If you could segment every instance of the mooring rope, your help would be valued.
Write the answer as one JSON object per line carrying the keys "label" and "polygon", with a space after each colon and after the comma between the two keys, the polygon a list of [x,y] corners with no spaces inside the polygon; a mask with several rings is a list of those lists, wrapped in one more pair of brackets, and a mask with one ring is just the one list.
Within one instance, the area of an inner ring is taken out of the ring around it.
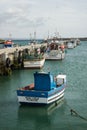
{"label": "mooring rope", "polygon": [[73,109],[68,105],[67,106],[69,107],[71,115],[72,116],[78,117],[86,121],[87,121],[87,118],[84,117],[79,114]]}
{"label": "mooring rope", "polygon": [[72,109],[70,110],[72,117],[73,115],[78,117],[86,121],[87,121],[87,119],[77,113],[75,110]]}

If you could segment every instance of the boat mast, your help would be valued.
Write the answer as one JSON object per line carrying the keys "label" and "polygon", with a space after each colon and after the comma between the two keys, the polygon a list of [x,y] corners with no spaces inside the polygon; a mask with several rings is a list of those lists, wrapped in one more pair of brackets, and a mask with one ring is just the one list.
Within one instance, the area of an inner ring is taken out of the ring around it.
{"label": "boat mast", "polygon": [[11,40],[12,39],[12,35],[13,34],[9,33],[9,38],[7,39]]}
{"label": "boat mast", "polygon": [[34,31],[34,43],[36,43],[36,31]]}

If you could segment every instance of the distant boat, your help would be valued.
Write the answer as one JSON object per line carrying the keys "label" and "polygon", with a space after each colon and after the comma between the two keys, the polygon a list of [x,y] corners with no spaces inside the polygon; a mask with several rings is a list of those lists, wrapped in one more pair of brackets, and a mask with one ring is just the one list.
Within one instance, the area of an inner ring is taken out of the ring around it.
{"label": "distant boat", "polygon": [[27,51],[24,53],[23,60],[23,64],[24,68],[34,68],[38,69],[43,67],[45,62],[45,59],[43,53],[40,52],[40,48],[34,48],[34,50],[32,51],[25,50]]}
{"label": "distant boat", "polygon": [[12,40],[6,40],[4,43],[4,47],[7,47],[5,48],[9,47],[13,47],[14,44]]}
{"label": "distant boat", "polygon": [[74,44],[72,42],[68,42],[67,45],[68,50],[69,49],[73,49],[74,48]]}
{"label": "distant boat", "polygon": [[76,40],[76,44],[79,45],[80,45],[80,39],[77,38]]}
{"label": "distant boat", "polygon": [[32,83],[24,87],[17,89],[17,92],[18,102],[22,104],[27,104],[25,103],[32,104],[50,104],[61,99],[64,95],[64,93],[66,85],[66,75],[64,75],[60,74],[55,77],[49,72],[50,73],[40,72],[35,72],[34,75],[34,83]]}
{"label": "distant boat", "polygon": [[67,48],[69,49],[73,49],[74,48],[78,45],[80,44],[80,40],[78,39],[71,39],[67,44]]}

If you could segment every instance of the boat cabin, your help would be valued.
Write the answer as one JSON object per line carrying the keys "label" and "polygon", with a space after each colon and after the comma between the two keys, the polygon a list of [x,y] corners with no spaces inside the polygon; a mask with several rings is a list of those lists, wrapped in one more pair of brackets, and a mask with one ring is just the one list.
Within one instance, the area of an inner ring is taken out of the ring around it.
{"label": "boat cabin", "polygon": [[63,84],[66,84],[66,75],[59,74],[61,75],[57,75],[56,78],[56,85],[59,86]]}
{"label": "boat cabin", "polygon": [[34,83],[30,84],[29,85],[22,88],[20,89],[23,90],[28,90],[43,91],[49,91],[54,89],[63,85],[63,84],[66,85],[66,75],[61,75],[63,74],[58,75],[55,77],[49,72],[50,73],[40,72],[35,72],[34,75]]}
{"label": "boat cabin", "polygon": [[34,87],[35,90],[44,91],[49,91],[55,88],[56,86],[56,82],[54,80],[53,74],[52,76],[50,73],[36,73],[38,72],[34,73],[34,79],[35,87],[34,85],[35,89]]}

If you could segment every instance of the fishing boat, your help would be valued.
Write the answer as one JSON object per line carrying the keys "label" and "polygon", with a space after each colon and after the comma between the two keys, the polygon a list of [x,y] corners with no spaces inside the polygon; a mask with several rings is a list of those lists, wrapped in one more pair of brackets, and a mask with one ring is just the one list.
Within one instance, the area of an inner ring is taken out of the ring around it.
{"label": "fishing boat", "polygon": [[74,44],[72,42],[68,42],[67,47],[69,49],[73,49],[74,48]]}
{"label": "fishing boat", "polygon": [[45,55],[45,59],[48,60],[63,60],[65,57],[65,49],[64,45],[60,44],[62,45],[58,45],[57,43],[52,43],[48,45],[47,48]]}
{"label": "fishing boat", "polygon": [[78,44],[79,46],[79,41],[80,43],[79,39],[72,39],[67,43],[67,47],[68,49],[72,49],[75,48]]}
{"label": "fishing boat", "polygon": [[7,47],[5,48],[9,47],[13,47],[14,44],[12,40],[6,40],[4,43],[4,47]]}
{"label": "fishing boat", "polygon": [[24,60],[24,61],[23,65],[24,63],[24,68],[28,69],[29,68],[39,69],[43,67],[45,60],[45,58],[39,59],[33,58],[35,59],[29,60]]}
{"label": "fishing boat", "polygon": [[34,75],[34,83],[32,83],[24,87],[17,89],[17,92],[18,102],[22,104],[50,104],[61,99],[63,96],[64,98],[64,93],[66,85],[66,75],[60,74],[56,76],[53,76],[49,71],[48,73],[44,72],[35,72]]}
{"label": "fishing boat", "polygon": [[80,39],[77,38],[76,40],[76,44],[79,45],[80,45]]}
{"label": "fishing boat", "polygon": [[31,51],[29,50],[30,51],[26,50],[25,54],[24,52],[23,61],[23,65],[25,69],[28,68],[33,68],[38,69],[43,67],[45,62],[45,58],[43,53],[40,52],[40,48],[33,48],[35,49]]}

